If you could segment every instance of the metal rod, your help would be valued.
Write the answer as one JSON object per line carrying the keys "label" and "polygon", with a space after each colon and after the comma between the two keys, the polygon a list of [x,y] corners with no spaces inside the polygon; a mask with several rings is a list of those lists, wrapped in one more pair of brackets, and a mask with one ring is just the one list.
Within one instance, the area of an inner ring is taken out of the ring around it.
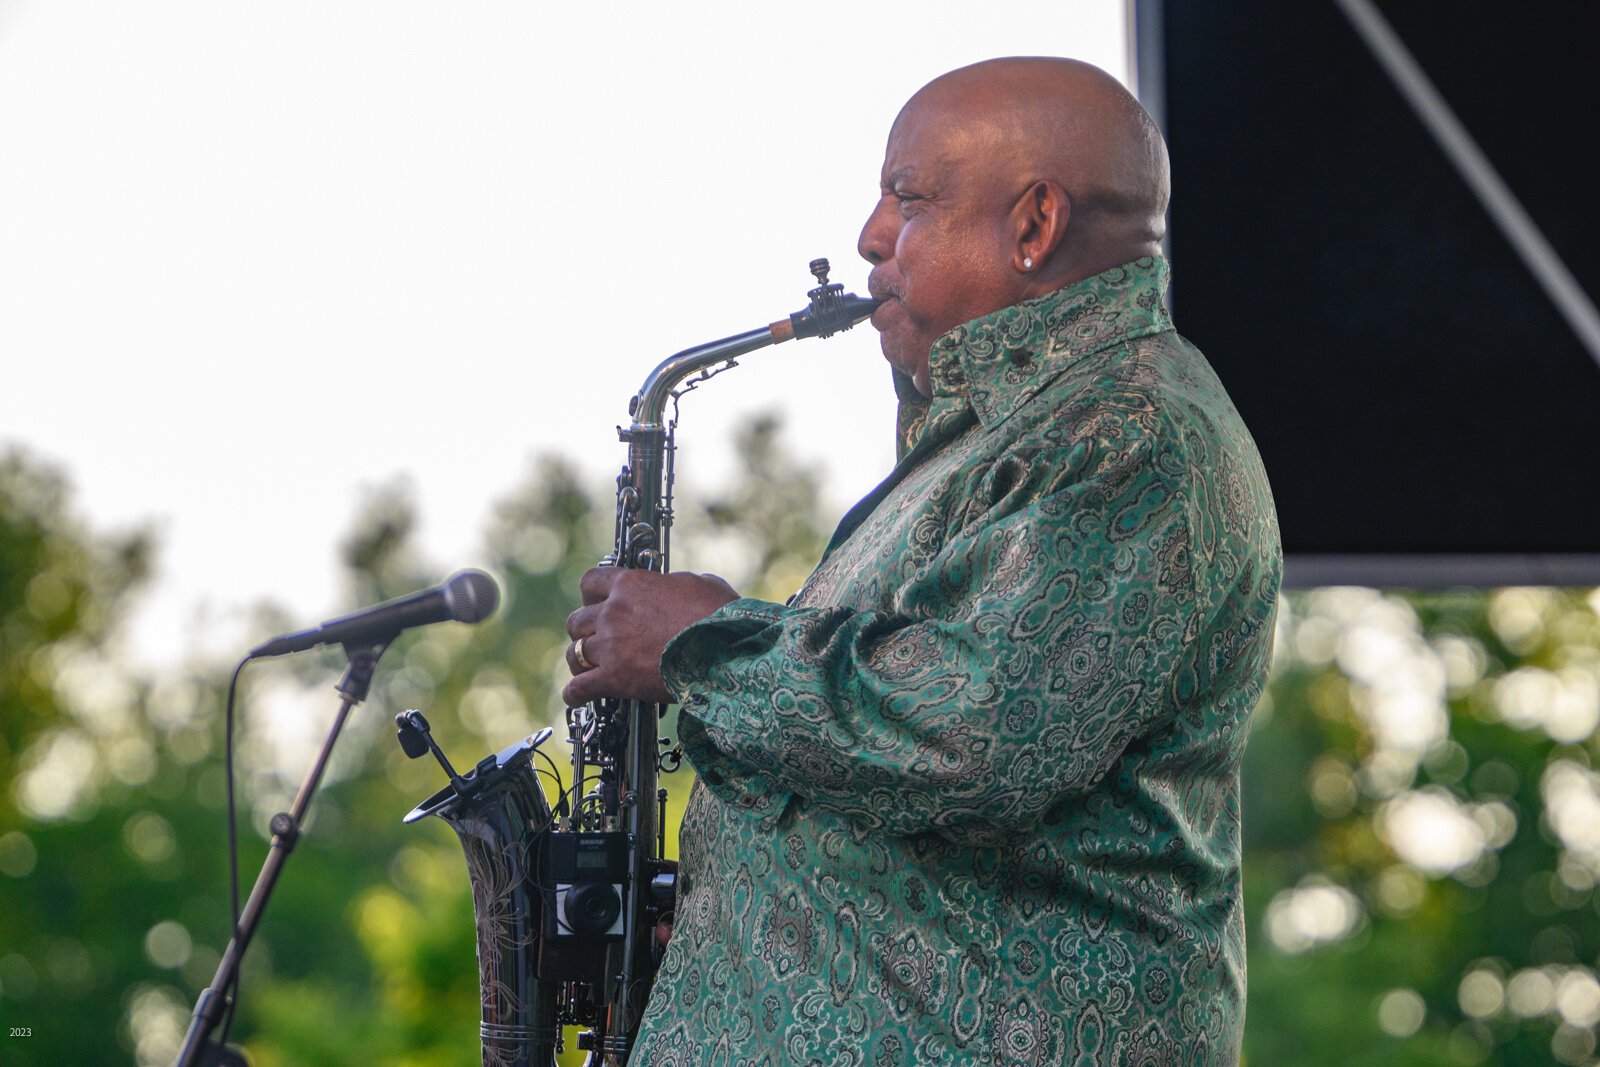
{"label": "metal rod", "polygon": [[190,1027],[175,1067],[198,1067],[202,1062],[212,1032],[220,1021],[226,1006],[227,991],[233,985],[240,966],[283,867],[297,842],[310,802],[330,758],[331,752],[356,700],[344,695],[330,731],[288,814],[279,814],[273,818],[274,835],[261,872],[241,915],[239,923],[217,968],[212,984],[200,996],[191,1019]]}
{"label": "metal rod", "polygon": [[1600,362],[1600,312],[1449,106],[1408,49],[1371,0],[1334,0],[1474,193],[1598,366]]}

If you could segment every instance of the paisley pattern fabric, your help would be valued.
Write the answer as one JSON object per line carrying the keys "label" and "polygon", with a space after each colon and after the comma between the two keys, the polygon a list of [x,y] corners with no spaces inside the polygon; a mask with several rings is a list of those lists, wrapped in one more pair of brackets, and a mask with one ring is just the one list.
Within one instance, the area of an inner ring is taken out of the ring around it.
{"label": "paisley pattern fabric", "polygon": [[819,566],[787,606],[742,599],[677,635],[663,659],[663,675],[682,704],[679,734],[700,775],[682,828],[678,919],[641,1031],[635,1062],[662,1067],[769,1065],[1219,1065],[1238,1061],[1245,979],[1239,872],[1239,759],[1268,664],[1281,561],[1271,494],[1252,441],[1203,356],[1174,332],[1162,303],[1167,266],[1150,258],[955,328],[933,347],[930,402],[900,378],[900,460],[886,481],[846,516]]}

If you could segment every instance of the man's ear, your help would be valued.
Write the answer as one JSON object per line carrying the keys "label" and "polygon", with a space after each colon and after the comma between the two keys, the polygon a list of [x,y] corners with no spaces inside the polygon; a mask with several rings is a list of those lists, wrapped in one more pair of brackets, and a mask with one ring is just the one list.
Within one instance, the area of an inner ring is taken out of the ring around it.
{"label": "man's ear", "polygon": [[1014,235],[1013,268],[1024,274],[1031,274],[1041,270],[1058,248],[1064,238],[1071,214],[1071,205],[1065,190],[1059,183],[1048,179],[1040,179],[1032,184],[1018,200],[1011,213]]}

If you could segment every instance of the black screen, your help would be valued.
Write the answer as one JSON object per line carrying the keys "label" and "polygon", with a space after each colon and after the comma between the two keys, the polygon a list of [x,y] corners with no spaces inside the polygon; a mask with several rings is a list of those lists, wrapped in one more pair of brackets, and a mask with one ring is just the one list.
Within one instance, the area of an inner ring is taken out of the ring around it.
{"label": "black screen", "polygon": [[[1277,498],[1286,552],[1293,554],[1591,554],[1600,549],[1600,369],[1339,9],[1329,2],[1144,0],[1139,21],[1159,31],[1156,50],[1141,49],[1141,64],[1161,63],[1150,105],[1166,129],[1172,156],[1172,305],[1178,329],[1205,350],[1257,439]],[[1464,4],[1387,0],[1379,8],[1589,295],[1600,291],[1600,153],[1594,150],[1600,92],[1574,6]]]}

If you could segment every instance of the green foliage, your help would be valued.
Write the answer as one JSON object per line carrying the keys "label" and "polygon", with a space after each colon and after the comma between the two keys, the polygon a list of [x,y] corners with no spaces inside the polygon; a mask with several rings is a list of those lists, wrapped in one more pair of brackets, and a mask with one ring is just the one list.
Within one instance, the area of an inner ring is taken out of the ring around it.
{"label": "green foliage", "polygon": [[[153,682],[98,654],[145,568],[146,540],[95,536],[71,521],[63,479],[22,457],[9,457],[0,469],[0,679],[0,783],[0,1015],[36,1036],[0,1046],[4,1063],[171,1063],[196,996],[211,980],[228,930],[221,711],[228,666],[211,662]],[[611,547],[613,501],[561,459],[546,458],[492,511],[483,559],[502,587],[501,611],[481,626],[434,626],[405,635],[387,652],[368,701],[352,716],[250,951],[232,1040],[245,1046],[258,1067],[313,1067],[368,1062],[424,1067],[477,1064],[478,983],[470,886],[456,835],[440,821],[402,826],[400,816],[445,783],[432,759],[409,761],[392,740],[395,711],[423,708],[437,740],[459,768],[561,717],[566,615],[578,604],[577,579]],[[715,498],[689,487],[679,494],[678,556],[762,595],[786,596],[804,575],[798,562],[821,551],[815,476],[795,469],[771,419],[753,421],[739,439],[744,468]],[[332,717],[342,654],[337,650],[252,665],[244,675],[238,743],[242,892],[248,892],[266,852],[268,818],[288,806]],[[406,593],[442,577],[414,548],[415,509],[402,485],[371,493],[341,546],[351,607]],[[667,779],[671,846],[692,778],[687,769]],[[263,631],[289,623],[263,608]],[[565,767],[566,747],[553,740],[550,754]]]}
{"label": "green foliage", "polygon": [[690,570],[703,566],[729,579],[736,588],[750,596],[780,601],[796,592],[820,556],[830,531],[820,524],[821,494],[815,473],[797,468],[781,447],[779,422],[772,416],[754,418],[740,433],[736,448],[741,460],[740,477],[719,494],[712,494],[698,513],[691,512],[682,555]]}
{"label": "green foliage", "polygon": [[1600,920],[1593,888],[1600,877],[1600,777],[1591,770],[1600,722],[1600,596],[1536,589],[1401,596],[1332,588],[1294,597],[1281,622],[1274,681],[1256,722],[1245,767],[1246,900],[1250,926],[1250,999],[1245,1052],[1250,1063],[1411,1065],[1593,1063],[1600,1009]]}
{"label": "green foliage", "polygon": [[0,781],[10,786],[0,793],[0,1023],[33,1028],[33,1039],[7,1039],[0,1052],[6,1063],[103,1062],[106,1058],[69,1031],[98,1010],[116,1019],[121,996],[153,971],[144,959],[140,940],[159,916],[144,898],[116,899],[112,870],[90,858],[117,850],[122,873],[163,885],[182,874],[185,857],[175,850],[174,792],[158,770],[159,758],[139,719],[147,694],[112,666],[105,651],[128,595],[146,573],[149,543],[145,535],[91,536],[69,514],[64,476],[19,451],[0,454]]}

